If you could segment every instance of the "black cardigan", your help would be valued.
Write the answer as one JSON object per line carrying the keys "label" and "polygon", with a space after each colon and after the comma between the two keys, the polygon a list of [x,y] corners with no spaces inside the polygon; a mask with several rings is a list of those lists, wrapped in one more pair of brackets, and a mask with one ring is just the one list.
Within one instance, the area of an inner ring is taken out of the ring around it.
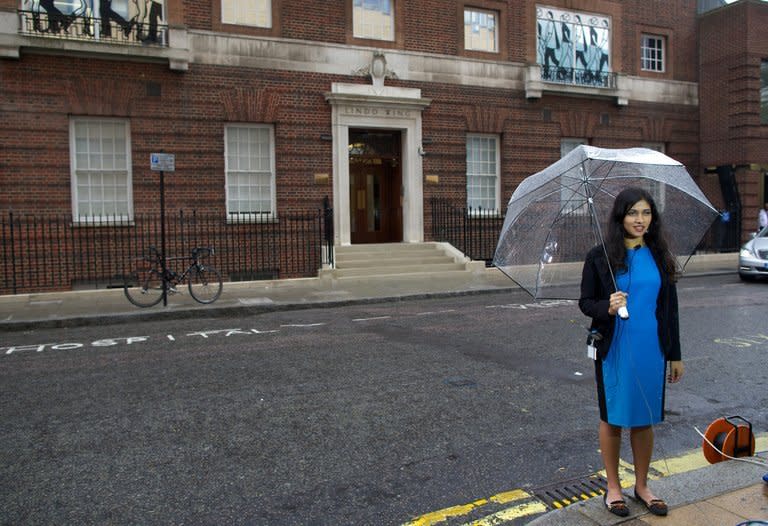
{"label": "black cardigan", "polygon": [[[615,291],[609,272],[607,260],[602,246],[598,245],[590,250],[586,257],[582,273],[581,290],[579,306],[583,313],[592,318],[590,329],[598,331],[604,338],[595,342],[600,359],[605,359],[611,344],[615,323],[615,317],[608,314],[610,294]],[[661,285],[657,301],[656,316],[658,324],[658,331],[661,348],[667,361],[679,361],[681,357],[679,330],[678,303],[676,287],[664,270],[664,264],[660,257],[652,251],[661,277]]]}

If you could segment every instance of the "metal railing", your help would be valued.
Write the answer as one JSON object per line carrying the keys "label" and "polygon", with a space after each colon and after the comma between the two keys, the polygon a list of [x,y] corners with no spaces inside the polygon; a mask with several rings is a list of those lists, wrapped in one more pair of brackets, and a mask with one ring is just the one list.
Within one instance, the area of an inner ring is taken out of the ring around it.
{"label": "metal railing", "polygon": [[[35,215],[7,212],[0,217],[0,294],[12,294],[77,289],[119,287],[134,258],[147,253],[150,246],[160,247],[161,218],[159,214],[140,214],[129,220],[73,221],[70,215]],[[281,214],[272,220],[256,223],[229,223],[221,214],[180,211],[166,215],[166,251],[168,256],[186,255],[196,246],[215,246],[215,255],[211,257],[211,264],[221,271],[225,280],[232,281],[305,277],[315,276],[323,264],[332,264],[333,257],[332,208],[325,208],[313,212]]]}
{"label": "metal railing", "polygon": [[[471,259],[485,261],[487,266],[491,266],[495,251],[504,221],[505,214],[498,210],[488,210],[463,206],[453,201],[441,198],[430,198],[431,214],[431,230],[433,240],[450,243]],[[727,252],[738,251],[739,247],[740,217],[735,217],[728,223],[724,223],[719,219],[713,223],[697,248],[697,252]],[[581,228],[580,221],[590,221],[589,216],[575,216],[569,220],[573,223],[570,228]],[[561,248],[567,251],[567,245],[570,241],[566,238],[560,242],[566,244]]]}
{"label": "metal railing", "polygon": [[556,83],[569,85],[615,89],[617,86],[617,76],[615,72],[595,71],[587,69],[555,66],[549,66],[541,65],[541,79],[546,82]]}
{"label": "metal railing", "polygon": [[480,260],[485,261],[487,266],[491,265],[498,240],[504,221],[503,211],[462,206],[448,200],[440,198],[430,198],[432,237],[435,241],[448,242],[473,260]]}
{"label": "metal railing", "polygon": [[23,34],[58,39],[119,44],[124,45],[151,45],[168,48],[168,25],[158,23],[159,14],[151,10],[147,21],[139,21],[134,18],[127,20],[112,12],[109,17],[96,18],[78,11],[66,15],[54,7],[51,12],[40,9],[36,10],[19,10],[19,32]]}

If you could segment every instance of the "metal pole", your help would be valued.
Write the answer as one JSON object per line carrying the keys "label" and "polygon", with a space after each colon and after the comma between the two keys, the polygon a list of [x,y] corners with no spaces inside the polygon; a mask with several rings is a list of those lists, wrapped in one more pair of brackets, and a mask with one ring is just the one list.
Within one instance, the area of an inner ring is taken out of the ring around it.
{"label": "metal pole", "polygon": [[165,236],[166,232],[165,217],[165,210],[164,171],[160,169],[160,211],[161,233],[161,261],[162,283],[162,289],[163,305],[167,307],[167,292],[168,284],[166,278],[167,274],[166,259],[166,243]]}

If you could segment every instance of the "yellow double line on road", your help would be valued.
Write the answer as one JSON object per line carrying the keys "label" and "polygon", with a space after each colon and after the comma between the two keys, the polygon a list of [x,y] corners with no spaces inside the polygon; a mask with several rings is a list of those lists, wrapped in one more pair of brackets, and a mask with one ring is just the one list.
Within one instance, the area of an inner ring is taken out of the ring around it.
{"label": "yellow double line on road", "polygon": [[[495,508],[499,505],[506,506],[502,509],[491,513],[478,520],[467,523],[463,526],[495,526],[524,517],[547,512],[549,508],[535,496],[523,490],[519,489],[500,493],[487,498],[482,498],[466,504],[454,506],[422,515],[413,519],[401,526],[434,526],[449,519],[466,516],[484,508]],[[695,470],[710,465],[704,457],[700,447],[679,456],[652,462],[649,478],[656,480],[665,477]],[[625,461],[620,460],[620,477],[624,488],[633,487],[635,480],[633,466]],[[598,494],[583,494],[570,500],[557,501],[552,504],[556,508],[561,508],[580,500],[586,500]],[[768,451],[768,433],[756,437],[756,451]],[[605,476],[604,471],[594,474]]]}
{"label": "yellow double line on road", "polygon": [[[402,526],[429,526],[437,524],[451,518],[467,515],[474,510],[494,504],[506,505],[515,502],[515,506],[500,511],[470,524],[474,526],[479,526],[487,524],[498,524],[499,520],[512,520],[516,518],[537,513],[542,513],[547,510],[546,506],[529,493],[523,490],[512,490],[474,501],[468,504],[455,506],[423,515],[414,519]],[[503,516],[496,516],[503,513]]]}

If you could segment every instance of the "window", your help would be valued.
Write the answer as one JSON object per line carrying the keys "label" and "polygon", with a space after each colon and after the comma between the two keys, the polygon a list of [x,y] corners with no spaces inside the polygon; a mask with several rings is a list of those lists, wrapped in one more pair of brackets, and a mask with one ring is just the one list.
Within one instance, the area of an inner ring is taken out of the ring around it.
{"label": "window", "polygon": [[72,188],[73,216],[74,220],[99,221],[132,218],[131,166],[130,153],[130,138],[129,125],[126,120],[74,118],[70,121],[71,182]]}
{"label": "window", "polygon": [[275,181],[274,136],[273,127],[265,125],[233,125],[225,128],[226,199],[227,215],[230,220],[241,221],[268,220],[275,216]]}
{"label": "window", "polygon": [[761,124],[768,124],[768,60],[764,60],[761,62],[760,75],[761,82],[760,95],[760,120]]}
{"label": "window", "polygon": [[499,146],[499,137],[494,135],[485,135],[473,134],[467,136],[467,153],[466,157],[467,183],[467,206],[475,212],[481,209],[485,211],[499,211],[499,181],[500,177]]}
{"label": "window", "polygon": [[664,38],[660,36],[648,35],[642,35],[641,48],[641,70],[648,71],[665,72],[664,59]]}
{"label": "window", "polygon": [[360,38],[394,41],[394,19],[392,5],[392,0],[353,0],[353,37]]}
{"label": "window", "polygon": [[[646,190],[648,190],[655,202],[660,212],[664,211],[665,207],[665,185],[659,182],[649,180]],[[662,153],[665,153],[666,149],[665,143],[661,142],[649,142],[642,144],[642,147]]]}
{"label": "window", "polygon": [[497,14],[493,12],[470,9],[464,9],[464,43],[465,49],[470,50],[490,52],[498,52]]}
{"label": "window", "polygon": [[225,24],[241,25],[268,28],[272,27],[271,0],[221,0],[221,22]]}
{"label": "window", "polygon": [[[562,179],[563,185],[560,190],[560,200],[563,205],[562,207],[563,213],[572,213],[578,215],[585,215],[589,213],[587,200],[584,196],[577,193],[574,189],[580,188],[583,175],[579,167],[575,167],[574,169],[564,173]],[[566,156],[579,146],[588,144],[587,139],[575,138],[567,138],[561,140],[561,158]]]}
{"label": "window", "polygon": [[542,80],[553,82],[601,87],[613,87],[614,78],[610,73],[610,65],[611,20],[607,16],[568,11],[541,6],[537,6],[537,63],[542,66]]}

